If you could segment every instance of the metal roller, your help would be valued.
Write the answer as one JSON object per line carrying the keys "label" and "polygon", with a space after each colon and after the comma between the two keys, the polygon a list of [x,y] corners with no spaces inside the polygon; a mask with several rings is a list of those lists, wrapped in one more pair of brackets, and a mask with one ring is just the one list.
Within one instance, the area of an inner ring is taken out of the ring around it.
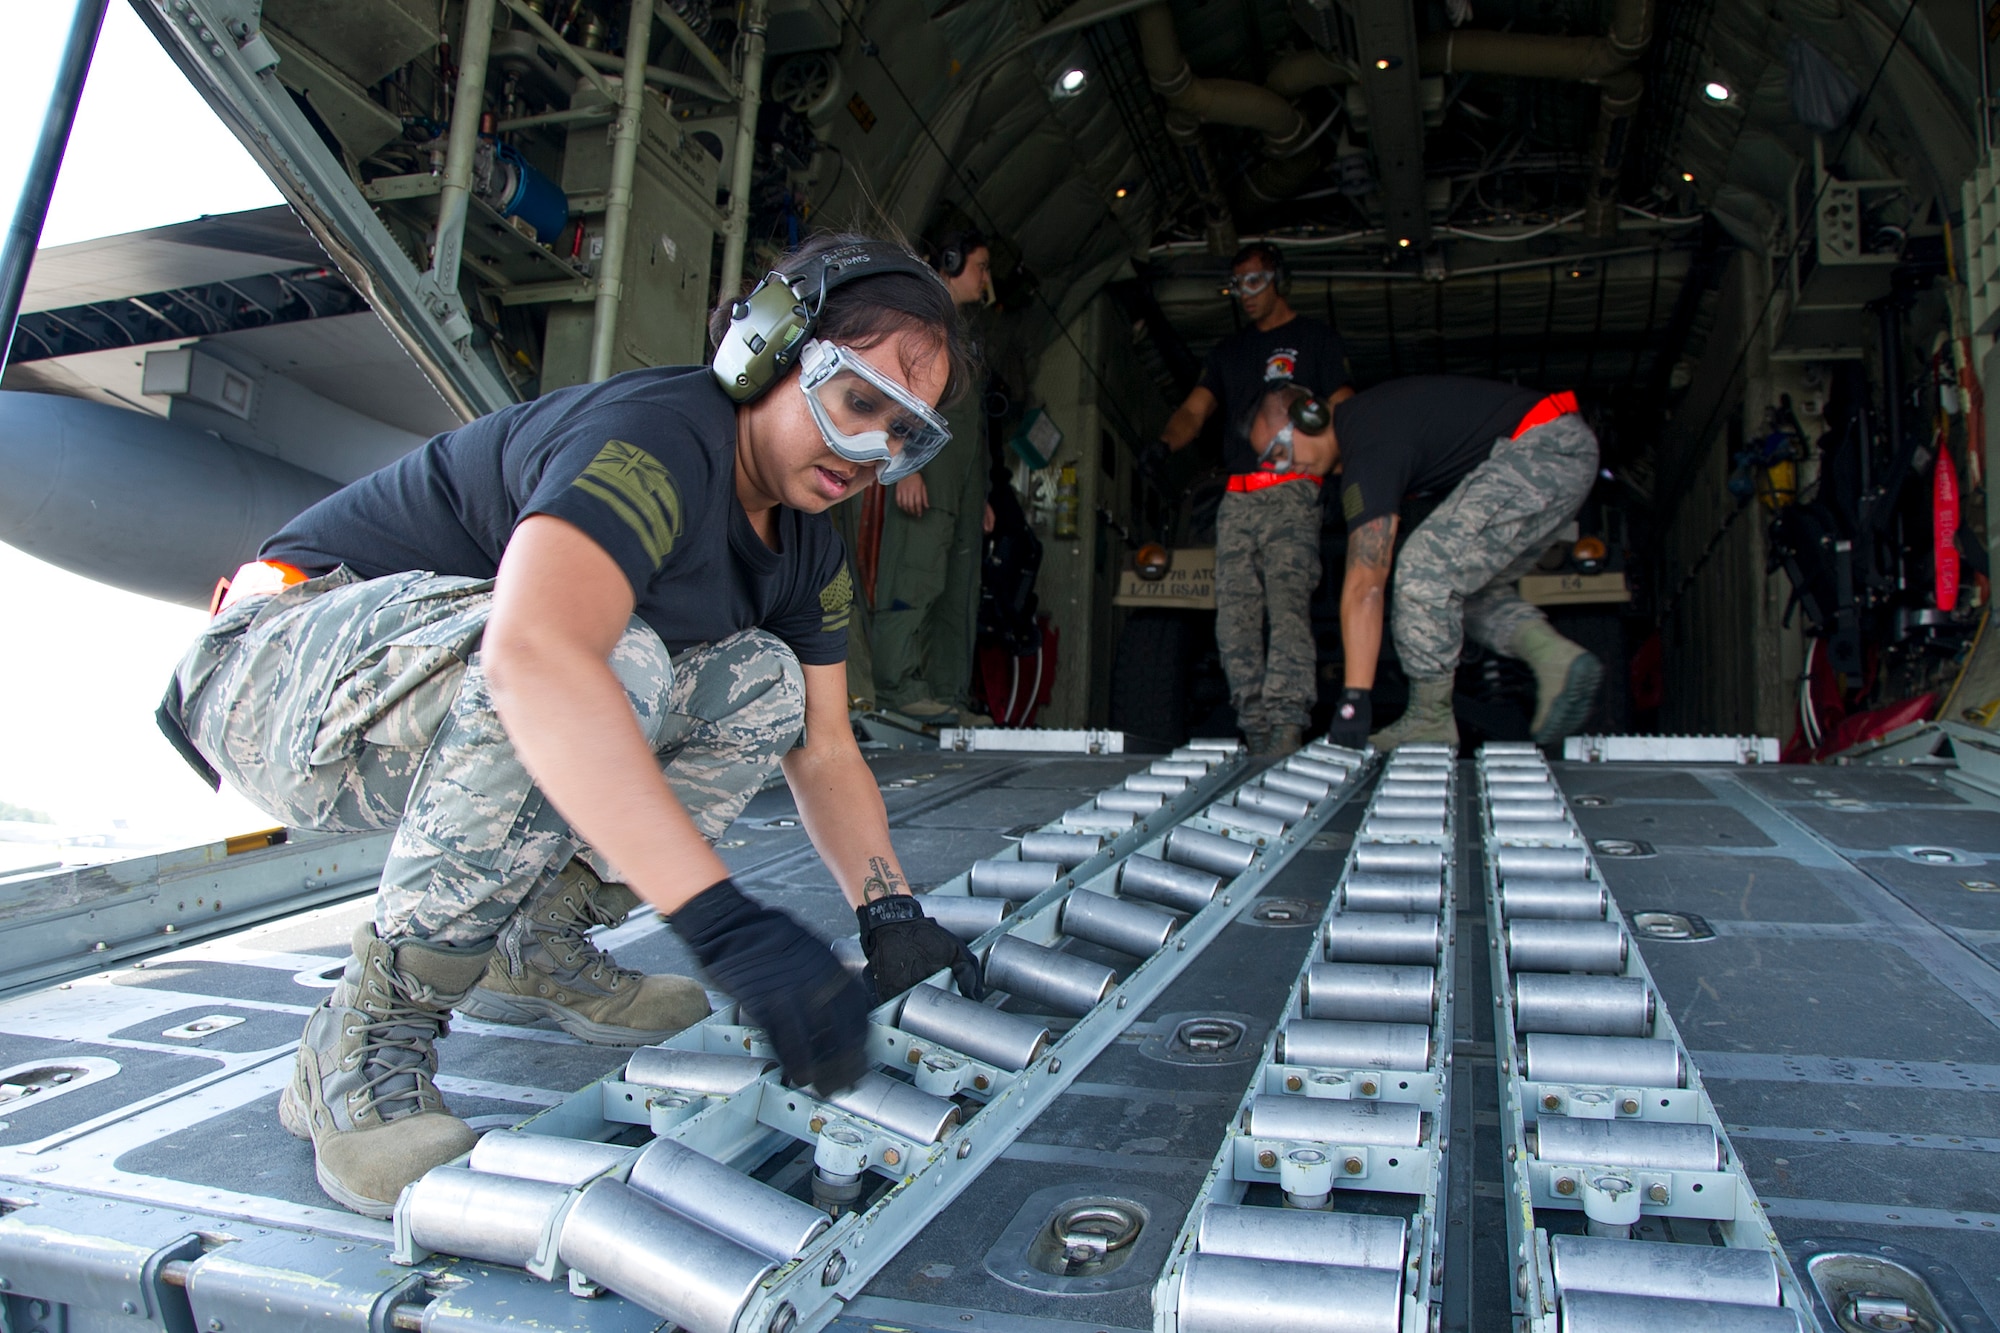
{"label": "metal roller", "polygon": [[1333,786],[1324,780],[1307,777],[1277,769],[1267,770],[1262,779],[1263,786],[1270,790],[1297,796],[1314,803],[1324,800],[1333,790]]}
{"label": "metal roller", "polygon": [[1185,792],[1189,784],[1187,779],[1183,777],[1145,773],[1138,773],[1127,777],[1123,784],[1126,790],[1156,793],[1169,797],[1177,796]]}
{"label": "metal roller", "polygon": [[1386,818],[1372,813],[1365,818],[1359,836],[1366,839],[1412,839],[1441,840],[1444,833],[1444,818],[1442,814],[1427,818]]}
{"label": "metal roller", "polygon": [[495,1130],[482,1135],[472,1150],[467,1164],[473,1171],[574,1187],[610,1170],[635,1152],[633,1147],[508,1130]]}
{"label": "metal roller", "polygon": [[1037,831],[1024,834],[1019,845],[1019,854],[1023,861],[1053,862],[1067,869],[1081,864],[1097,854],[1104,846],[1104,838],[1093,834],[1058,833]]}
{"label": "metal roller", "polygon": [[1426,1023],[1353,1022],[1294,1018],[1278,1037],[1277,1056],[1283,1063],[1345,1069],[1369,1068],[1411,1070],[1428,1070],[1432,1056],[1431,1027]]}
{"label": "metal roller", "polygon": [[1249,844],[1188,827],[1176,827],[1168,833],[1163,848],[1166,860],[1230,878],[1240,875],[1255,859],[1258,850]]}
{"label": "metal roller", "polygon": [[960,1109],[947,1099],[927,1093],[877,1071],[870,1071],[858,1083],[825,1098],[832,1105],[921,1143],[939,1142],[960,1120]]}
{"label": "metal roller", "polygon": [[1170,761],[1198,762],[1211,769],[1218,767],[1226,762],[1226,756],[1215,751],[1192,746],[1182,746],[1173,750],[1167,757]]}
{"label": "metal roller", "polygon": [[1537,1119],[1535,1155],[1541,1162],[1644,1169],[1712,1172],[1721,1169],[1721,1145],[1714,1127],[1703,1123],[1588,1119],[1551,1115]]}
{"label": "metal roller", "polygon": [[587,1187],[565,1218],[559,1243],[559,1258],[601,1285],[694,1333],[729,1333],[740,1313],[776,1265],[769,1257],[663,1207],[616,1180],[601,1179]]}
{"label": "metal roller", "polygon": [[1502,846],[1496,853],[1497,866],[1502,880],[1517,877],[1548,879],[1578,879],[1588,877],[1590,866],[1588,853],[1582,847],[1520,847]]}
{"label": "metal roller", "polygon": [[1363,963],[1409,963],[1434,962],[1441,952],[1445,936],[1444,923],[1440,915],[1408,913],[1344,912],[1333,915],[1325,926],[1324,955],[1328,961]]}
{"label": "metal roller", "polygon": [[1159,810],[1165,804],[1165,795],[1159,792],[1115,788],[1099,793],[1095,800],[1096,807],[1103,810],[1134,813],[1143,816]]}
{"label": "metal roller", "polygon": [[1282,765],[1283,771],[1323,781],[1337,787],[1345,783],[1352,769],[1342,765],[1309,758],[1295,754],[1286,759]]}
{"label": "metal roller", "polygon": [[1519,821],[1495,824],[1494,837],[1506,845],[1562,844],[1575,842],[1578,837],[1577,828],[1567,820],[1555,821]]}
{"label": "metal roller", "polygon": [[854,936],[836,937],[828,943],[829,949],[841,966],[853,974],[858,980],[862,978],[869,961],[859,937]]}
{"label": "metal roller", "polygon": [[1442,911],[1443,885],[1437,874],[1357,872],[1349,874],[1342,887],[1343,912],[1428,913],[1434,914]]}
{"label": "metal roller", "polygon": [[1357,872],[1428,875],[1435,878],[1442,876],[1445,856],[1442,847],[1399,844],[1382,844],[1359,841],[1355,844],[1353,869]]}
{"label": "metal roller", "polygon": [[1374,1023],[1416,1023],[1428,1025],[1436,1005],[1436,973],[1434,967],[1314,961],[1308,969],[1304,997],[1306,1016],[1313,1019],[1344,1020]]}
{"label": "metal roller", "polygon": [[931,893],[921,896],[919,900],[926,915],[962,941],[975,939],[1001,924],[1014,910],[1014,901],[1001,897],[994,897]]}
{"label": "metal roller", "polygon": [[1523,786],[1553,786],[1553,775],[1544,767],[1496,767],[1483,770],[1488,787]]}
{"label": "metal roller", "polygon": [[1156,903],[1185,912],[1198,912],[1216,897],[1222,881],[1218,875],[1203,870],[1135,853],[1126,859],[1120,867],[1118,881],[1120,893],[1126,897]]}
{"label": "metal roller", "polygon": [[1026,901],[1052,888],[1062,877],[1063,867],[1052,859],[991,859],[975,861],[969,869],[968,895],[980,898]]}
{"label": "metal roller", "polygon": [[716,1096],[733,1095],[778,1067],[779,1061],[768,1057],[697,1051],[656,1046],[640,1048],[631,1054],[625,1072],[625,1081],[652,1087],[667,1088]]}
{"label": "metal roller", "polygon": [[1007,992],[1020,1001],[1067,1016],[1081,1016],[1101,1003],[1117,984],[1116,974],[1108,967],[1009,935],[1003,935],[990,946],[985,962],[985,984]]}
{"label": "metal roller", "polygon": [[1252,1137],[1334,1143],[1345,1146],[1364,1145],[1405,1148],[1417,1147],[1421,1139],[1422,1112],[1415,1104],[1365,1101],[1345,1101],[1297,1096],[1258,1095],[1244,1114],[1244,1128]]}
{"label": "metal roller", "polygon": [[1408,1224],[1402,1217],[1352,1213],[1314,1212],[1209,1202],[1204,1208],[1196,1232],[1196,1248],[1204,1254],[1400,1271],[1405,1259]]}
{"label": "metal roller", "polygon": [[1745,1249],[1706,1245],[1613,1240],[1573,1235],[1555,1235],[1550,1242],[1557,1288],[1561,1292],[1590,1291],[1669,1299],[1712,1301],[1740,1305],[1776,1307],[1781,1299],[1780,1279],[1774,1254],[1764,1249]]}
{"label": "metal roller", "polygon": [[1178,918],[1156,908],[1087,890],[1077,890],[1064,901],[1059,928],[1067,935],[1141,958],[1149,957],[1163,947],[1178,924]]}
{"label": "metal roller", "polygon": [[832,1219],[822,1211],[727,1166],[673,1139],[655,1139],[634,1163],[626,1184],[649,1198],[770,1259],[782,1262],[797,1256],[830,1227]]}
{"label": "metal roller", "polygon": [[1446,802],[1444,798],[1424,798],[1394,797],[1378,795],[1370,807],[1370,814],[1384,818],[1436,820],[1442,821],[1446,813]]}
{"label": "metal roller", "polygon": [[1310,810],[1309,802],[1298,796],[1257,786],[1244,786],[1235,793],[1235,803],[1240,807],[1276,817],[1287,822],[1302,820]]}
{"label": "metal roller", "polygon": [[1685,1084],[1685,1063],[1677,1044],[1671,1040],[1530,1033],[1525,1037],[1527,1078],[1536,1082],[1655,1088],[1678,1088]]}
{"label": "metal roller", "polygon": [[1481,746],[1481,758],[1489,762],[1495,759],[1525,757],[1540,761],[1541,751],[1534,741],[1488,741]]}
{"label": "metal roller", "polygon": [[1510,797],[1503,799],[1496,796],[1486,807],[1496,824],[1520,821],[1554,821],[1563,819],[1568,812],[1564,804],[1554,799],[1517,799]]}
{"label": "metal roller", "polygon": [[1505,928],[1510,969],[1519,972],[1565,972],[1615,974],[1623,971],[1629,951],[1629,941],[1618,922],[1524,919],[1510,922]]}
{"label": "metal roller", "polygon": [[1282,837],[1286,829],[1286,822],[1281,818],[1254,810],[1223,803],[1216,803],[1203,812],[1206,817],[1227,827],[1237,828],[1261,837],[1274,838]]}
{"label": "metal roller", "polygon": [[1093,804],[1064,811],[1060,820],[1064,830],[1072,832],[1103,832],[1114,836],[1133,827],[1139,822],[1140,816],[1137,812],[1103,807]]}
{"label": "metal roller", "polygon": [[1443,800],[1449,795],[1449,785],[1444,779],[1426,780],[1386,776],[1376,792],[1378,798]]}
{"label": "metal roller", "polygon": [[1244,747],[1242,742],[1233,737],[1191,737],[1183,748],[1219,753],[1228,758],[1241,753]]}
{"label": "metal roller", "polygon": [[1608,909],[1608,895],[1603,882],[1590,880],[1553,880],[1518,878],[1503,882],[1500,893],[1503,915],[1510,920],[1523,918],[1581,920],[1603,920]]}
{"label": "metal roller", "polygon": [[1654,999],[1643,978],[1537,973],[1527,973],[1514,977],[1516,1029],[1522,1033],[1539,1032],[1586,1036],[1645,1037],[1650,1034],[1654,1012]]}
{"label": "metal roller", "polygon": [[1562,1333],[1804,1333],[1805,1326],[1795,1310],[1706,1301],[1675,1300],[1587,1291],[1564,1292],[1561,1301]]}
{"label": "metal roller", "polygon": [[1148,767],[1148,772],[1156,776],[1198,779],[1208,776],[1209,767],[1206,763],[1194,761],[1164,759],[1153,761]]}
{"label": "metal roller", "polygon": [[1039,1057],[1051,1042],[1048,1029],[1029,1017],[1001,1012],[927,984],[919,984],[905,995],[897,1025],[910,1034],[996,1067],[1018,1072]]}
{"label": "metal roller", "polygon": [[1177,1321],[1181,1333],[1397,1333],[1402,1307],[1401,1272],[1315,1263],[1296,1263],[1220,1254],[1193,1253],[1185,1257],[1179,1294]]}
{"label": "metal roller", "polygon": [[1307,742],[1303,749],[1308,753],[1315,756],[1323,756],[1332,761],[1342,762],[1354,767],[1360,767],[1368,758],[1368,750],[1339,746],[1321,737]]}
{"label": "metal roller", "polygon": [[494,1175],[460,1167],[440,1166],[426,1173],[399,1199],[398,1210],[414,1242],[425,1250],[522,1268],[536,1257],[545,1230],[569,1197],[570,1187],[560,1183]]}
{"label": "metal roller", "polygon": [[1437,779],[1448,778],[1455,770],[1455,762],[1447,759],[1425,756],[1412,757],[1392,756],[1385,770],[1387,774]]}

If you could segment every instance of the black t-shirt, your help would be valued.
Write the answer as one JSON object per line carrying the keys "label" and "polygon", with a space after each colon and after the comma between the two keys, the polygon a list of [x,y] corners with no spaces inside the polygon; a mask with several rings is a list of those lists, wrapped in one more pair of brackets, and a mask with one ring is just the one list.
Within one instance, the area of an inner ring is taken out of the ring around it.
{"label": "black t-shirt", "polygon": [[1224,434],[1224,463],[1231,475],[1259,471],[1256,454],[1250,443],[1250,426],[1267,391],[1287,380],[1309,389],[1322,399],[1352,382],[1342,339],[1325,324],[1308,317],[1299,316],[1270,331],[1247,328],[1220,342],[1208,355],[1198,382],[1218,397]]}
{"label": "black t-shirt", "polygon": [[423,448],[319,501],[265,543],[261,556],[320,572],[344,564],[367,579],[410,570],[491,579],[517,522],[532,513],[558,516],[580,528],[610,554],[631,583],[638,613],[674,653],[753,627],[765,628],[790,645],[805,665],[843,662],[853,586],[838,538],[826,516],[777,509],[778,550],[764,545],[735,496],[735,410],[704,366],[634,370],[604,382],[558,390],[432,438]]}
{"label": "black t-shirt", "polygon": [[1342,513],[1350,530],[1376,518],[1396,513],[1405,499],[1445,494],[1489,456],[1497,440],[1511,436],[1522,418],[1545,395],[1542,390],[1459,376],[1429,375],[1397,379],[1361,392],[1334,408],[1334,429],[1340,452]]}

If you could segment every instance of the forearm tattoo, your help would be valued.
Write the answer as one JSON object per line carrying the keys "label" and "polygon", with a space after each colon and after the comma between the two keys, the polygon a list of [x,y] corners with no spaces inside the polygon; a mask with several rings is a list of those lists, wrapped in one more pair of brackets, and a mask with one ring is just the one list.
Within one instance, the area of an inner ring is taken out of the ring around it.
{"label": "forearm tattoo", "polygon": [[864,902],[871,902],[887,896],[910,892],[906,881],[887,858],[873,857],[868,862],[869,874],[863,884]]}
{"label": "forearm tattoo", "polygon": [[1392,520],[1388,515],[1371,521],[1348,533],[1347,563],[1349,567],[1363,567],[1375,570],[1387,570],[1392,563],[1394,543]]}

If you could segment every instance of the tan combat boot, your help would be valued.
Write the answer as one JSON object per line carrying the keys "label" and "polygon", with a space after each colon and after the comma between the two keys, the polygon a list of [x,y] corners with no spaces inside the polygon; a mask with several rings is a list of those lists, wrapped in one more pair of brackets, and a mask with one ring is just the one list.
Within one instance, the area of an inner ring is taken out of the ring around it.
{"label": "tan combat boot", "polygon": [[1260,729],[1251,756],[1257,758],[1282,758],[1299,750],[1303,742],[1302,728],[1295,724],[1277,724],[1265,729]]}
{"label": "tan combat boot", "polygon": [[1553,744],[1578,730],[1587,720],[1603,681],[1603,665],[1593,654],[1559,634],[1544,619],[1529,620],[1515,635],[1511,652],[1531,666],[1537,681],[1537,706],[1531,726],[1534,742],[1539,745]]}
{"label": "tan combat boot", "polygon": [[450,1009],[473,985],[487,965],[487,948],[456,950],[412,940],[393,945],[378,938],[371,923],[357,926],[347,969],[327,1001],[311,1014],[301,1041],[292,1079],[278,1103],[280,1120],[289,1133],[313,1143],[317,1179],[327,1194],[346,1208],[372,1217],[389,1218],[402,1187],[471,1149],[477,1134],[446,1110],[433,1080],[437,1067],[434,1041],[446,1031]]}
{"label": "tan combat boot", "polygon": [[1435,679],[1411,679],[1409,704],[1403,714],[1395,723],[1370,736],[1370,742],[1376,749],[1386,752],[1407,743],[1444,743],[1456,748],[1460,740],[1453,709],[1453,677],[1446,675]]}
{"label": "tan combat boot", "polygon": [[573,859],[555,879],[535,892],[500,930],[496,948],[476,989],[456,1006],[462,1015],[492,1022],[527,1025],[551,1018],[565,1031],[594,1044],[625,1046],[654,1044],[705,1018],[711,1012],[705,990],[692,979],[675,975],[649,975],[620,966],[588,938],[590,928],[621,922],[638,900],[626,885],[605,883],[580,859]]}

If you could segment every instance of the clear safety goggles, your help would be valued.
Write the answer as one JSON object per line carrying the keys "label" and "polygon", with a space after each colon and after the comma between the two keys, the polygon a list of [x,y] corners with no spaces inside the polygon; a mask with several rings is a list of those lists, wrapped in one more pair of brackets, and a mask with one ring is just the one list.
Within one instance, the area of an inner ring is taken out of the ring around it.
{"label": "clear safety goggles", "polygon": [[916,472],[932,459],[950,438],[949,426],[936,410],[845,346],[810,339],[801,351],[799,383],[813,417],[830,450],[852,463],[884,463],[878,481],[889,485]]}
{"label": "clear safety goggles", "polygon": [[1273,271],[1260,269],[1245,273],[1232,275],[1227,287],[1228,294],[1240,298],[1256,295],[1268,289],[1276,280],[1277,275]]}

